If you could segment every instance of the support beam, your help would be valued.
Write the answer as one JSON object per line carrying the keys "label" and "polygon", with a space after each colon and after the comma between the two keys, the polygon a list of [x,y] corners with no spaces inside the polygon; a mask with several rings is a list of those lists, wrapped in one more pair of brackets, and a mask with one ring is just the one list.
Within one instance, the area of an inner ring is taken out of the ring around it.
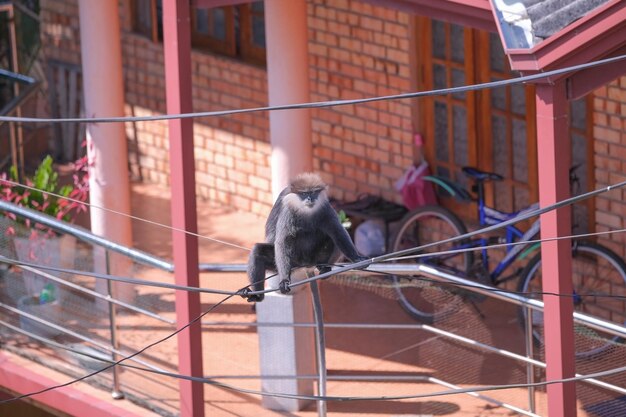
{"label": "support beam", "polygon": [[[195,186],[195,173],[193,131],[193,119],[171,119],[169,123],[170,155],[171,215],[174,230],[172,234],[173,254],[176,284],[195,287],[199,287],[198,254],[198,242],[196,236],[178,231],[176,229],[197,233],[197,220]],[[190,19],[189,2],[185,0],[163,0],[164,51],[167,109],[168,114],[188,113],[192,111]],[[178,334],[178,347],[179,373],[203,378],[201,330],[199,322]],[[180,379],[180,417],[203,417],[204,411],[203,384]],[[176,312],[178,329],[201,314],[199,293],[176,291]]]}
{"label": "support beam", "polygon": [[[561,80],[553,84],[538,84],[536,90],[536,102],[538,153],[539,198],[541,207],[550,205],[569,197],[569,169],[571,161],[571,152],[568,132],[567,109],[565,82]],[[571,297],[544,295],[545,310],[544,315],[546,362],[547,366],[546,375],[547,380],[555,380],[575,376],[575,352],[573,326],[573,301]],[[571,241],[566,240],[544,242],[541,244],[543,291],[548,293],[573,294],[572,274]],[[576,401],[575,382],[548,385],[548,414],[552,417],[571,417],[576,415]],[[541,215],[541,239],[547,239],[571,234],[571,208],[567,206]]]}

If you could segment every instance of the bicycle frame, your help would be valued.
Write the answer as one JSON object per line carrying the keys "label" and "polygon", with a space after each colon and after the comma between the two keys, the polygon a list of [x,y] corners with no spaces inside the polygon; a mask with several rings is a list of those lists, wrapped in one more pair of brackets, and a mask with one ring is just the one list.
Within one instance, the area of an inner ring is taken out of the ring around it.
{"label": "bicycle frame", "polygon": [[[489,266],[489,262],[486,248],[481,250],[481,257],[482,263],[486,271],[490,271],[489,274],[493,284],[499,284],[498,279],[503,272],[517,259],[520,254],[528,245],[520,244],[530,240],[539,233],[540,225],[539,219],[533,222],[529,229],[524,232],[514,226],[506,226],[505,231],[506,255],[496,266],[492,272]],[[535,203],[519,211],[513,212],[506,212],[500,211],[492,207],[486,206],[482,193],[479,192],[478,205],[478,213],[480,226],[485,226],[496,225],[535,210],[539,208],[539,204]],[[486,247],[488,243],[488,238],[480,238],[472,241],[472,246],[479,246]],[[515,242],[519,243],[515,245],[510,245]]]}

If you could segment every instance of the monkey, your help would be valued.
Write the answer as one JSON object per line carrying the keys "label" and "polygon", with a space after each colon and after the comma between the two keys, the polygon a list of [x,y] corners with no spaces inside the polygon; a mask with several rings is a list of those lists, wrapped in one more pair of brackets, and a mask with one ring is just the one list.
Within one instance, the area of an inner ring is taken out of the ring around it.
{"label": "monkey", "polygon": [[[355,263],[367,259],[359,254],[346,230],[341,224],[336,213],[329,203],[326,185],[317,173],[302,173],[291,180],[289,184],[279,195],[269,214],[265,227],[265,243],[256,243],[250,254],[247,267],[247,272],[253,291],[263,291],[266,270],[276,271],[280,280],[279,290],[284,293],[289,292],[291,269],[298,267],[317,267],[321,274],[330,270],[329,264],[336,262],[342,254]],[[265,294],[248,294],[249,290],[240,294],[250,302],[262,302]]]}

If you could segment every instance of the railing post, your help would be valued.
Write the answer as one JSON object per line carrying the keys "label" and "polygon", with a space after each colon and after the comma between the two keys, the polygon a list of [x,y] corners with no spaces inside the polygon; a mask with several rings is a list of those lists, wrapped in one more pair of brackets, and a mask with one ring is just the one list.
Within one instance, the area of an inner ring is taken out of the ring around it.
{"label": "railing post", "polygon": [[[318,395],[321,397],[325,397],[327,393],[326,386],[327,374],[325,352],[325,337],[323,315],[321,300],[317,281],[312,281],[310,285],[312,293],[314,318],[316,326],[316,355],[318,375]],[[318,416],[325,417],[327,413],[326,401],[323,398],[318,401]]]}
{"label": "railing post", "polygon": [[[107,280],[107,294],[109,310],[110,328],[110,337],[111,345],[114,351],[112,355],[113,362],[119,360],[119,356],[114,352],[119,350],[119,342],[117,336],[116,311],[116,305],[109,300],[113,297],[113,292],[111,280]],[[125,396],[120,387],[119,366],[115,366],[112,368],[113,378],[113,388],[111,394],[113,399],[123,399]],[[110,273],[110,266],[109,251],[105,251],[106,273],[108,276]]]}
{"label": "railing post", "polygon": [[[533,359],[534,355],[533,322],[533,315],[534,311],[531,307],[527,306],[522,308],[526,310],[525,333],[526,355],[528,359]],[[529,385],[528,390],[529,411],[534,413],[536,408],[535,397],[535,388]],[[535,370],[534,366],[531,362],[527,362],[527,383],[532,385],[535,381],[535,376],[534,374]]]}

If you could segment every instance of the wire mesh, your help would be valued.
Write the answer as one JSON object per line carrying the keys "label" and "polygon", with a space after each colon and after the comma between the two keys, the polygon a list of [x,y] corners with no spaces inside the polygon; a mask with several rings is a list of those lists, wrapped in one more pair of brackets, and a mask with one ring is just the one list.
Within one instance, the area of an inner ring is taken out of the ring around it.
{"label": "wire mesh", "polygon": [[[63,349],[48,346],[19,332],[19,329],[57,342],[74,350],[110,360],[115,349],[111,344],[110,305],[105,298],[108,294],[108,282],[81,275],[39,270],[2,263],[0,271],[0,320],[17,329],[1,326],[3,348],[73,377],[79,377],[104,367],[107,363]],[[107,259],[102,249],[79,241],[69,235],[59,236],[44,232],[34,235],[23,224],[0,216],[0,253],[3,257],[79,271],[96,271],[98,262]],[[117,357],[135,352],[154,340],[174,331],[173,291],[161,288],[115,283],[112,289],[113,297],[154,315],[150,316],[120,305],[116,306],[118,353]],[[178,385],[173,379],[124,368],[121,372],[122,390],[127,397],[149,408],[174,415],[177,409],[162,398],[178,398]],[[141,356],[141,362],[176,373],[177,345],[170,341],[157,351],[151,351]],[[128,276],[149,277],[154,280],[173,281],[169,274],[134,263],[129,259],[120,259],[118,254],[117,269],[121,263]],[[112,389],[112,370],[107,370],[88,380],[91,384],[104,389]],[[100,272],[106,273],[106,262],[103,262]],[[53,325],[40,322],[36,319],[41,319]]]}

